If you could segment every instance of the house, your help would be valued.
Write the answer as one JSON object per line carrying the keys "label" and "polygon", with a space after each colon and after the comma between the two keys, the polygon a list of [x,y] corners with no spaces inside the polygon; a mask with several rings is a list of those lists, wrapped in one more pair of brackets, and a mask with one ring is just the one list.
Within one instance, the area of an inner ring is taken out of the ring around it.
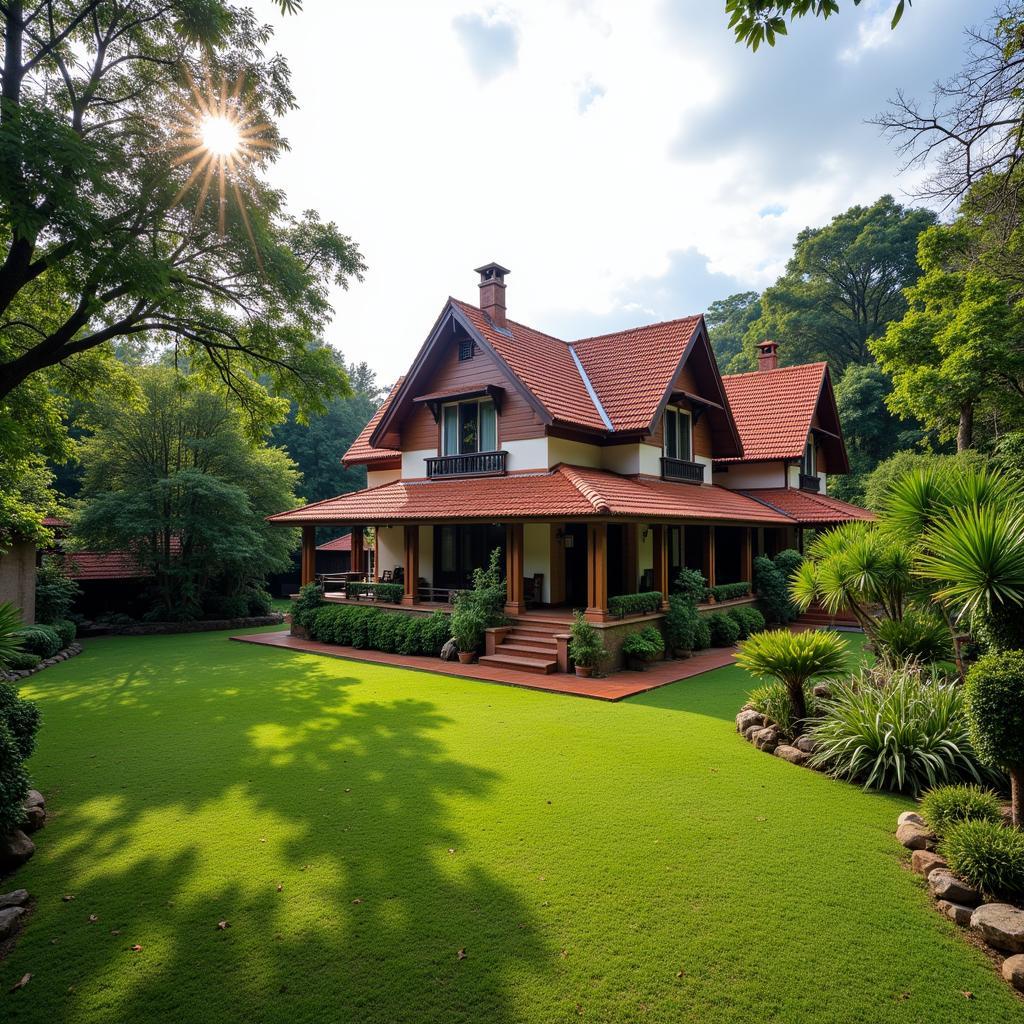
{"label": "house", "polygon": [[318,545],[316,549],[316,574],[322,574],[348,573],[351,569],[352,533],[347,533]]}
{"label": "house", "polygon": [[351,569],[365,568],[361,527],[375,527],[375,566],[404,581],[403,604],[411,609],[446,599],[451,590],[463,587],[496,546],[505,552],[508,615],[524,615],[528,602],[551,608],[583,608],[594,623],[609,622],[609,596],[655,590],[666,596],[681,566],[701,569],[711,585],[751,580],[753,556],[801,544],[802,531],[871,516],[863,510],[828,496],[828,475],[849,470],[827,364],[779,367],[776,342],[762,342],[757,372],[721,376],[700,315],[567,342],[507,318],[505,269],[494,262],[479,269],[479,305],[449,298],[405,374],[343,457],[345,465],[366,465],[368,487],[274,515],[271,522],[303,528],[302,580],[314,579],[317,526],[354,526]]}

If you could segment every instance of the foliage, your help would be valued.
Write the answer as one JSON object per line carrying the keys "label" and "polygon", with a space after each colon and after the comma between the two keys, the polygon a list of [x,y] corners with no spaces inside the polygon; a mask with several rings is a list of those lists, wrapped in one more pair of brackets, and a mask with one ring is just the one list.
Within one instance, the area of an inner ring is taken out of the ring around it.
{"label": "foliage", "polygon": [[1011,802],[1014,825],[1024,827],[1024,651],[985,654],[969,671],[964,691],[971,738],[982,760],[992,766],[1002,767],[1009,772],[1011,783]]}
{"label": "foliage", "polygon": [[10,602],[0,602],[0,670],[8,665],[13,658],[22,652],[24,641],[21,611]]}
{"label": "foliage", "polygon": [[[705,317],[708,333],[716,359],[723,372],[732,369],[741,370],[746,368],[743,352],[743,340],[749,325],[761,315],[760,295],[754,290],[731,295],[724,299],[713,301],[706,310]],[[737,365],[731,366],[735,359]]]}
{"label": "foliage", "polygon": [[983,782],[983,770],[970,740],[962,688],[944,681],[939,675],[928,675],[911,664],[873,676],[863,673],[853,680],[831,684],[831,697],[820,702],[822,717],[811,731],[817,747],[811,764],[825,768],[832,776],[862,783],[865,789],[881,789],[916,794],[942,784],[964,780]]}
{"label": "foliage", "polygon": [[663,596],[660,591],[653,591],[613,596],[608,599],[609,613],[621,619],[629,615],[647,614],[660,611],[663,600]]}
{"label": "foliage", "polygon": [[[762,42],[767,42],[769,46],[775,46],[776,36],[787,36],[787,17],[790,22],[808,15],[825,20],[840,10],[838,0],[726,0],[725,9],[730,18],[729,26],[734,32],[736,41],[743,43],[756,52]],[[912,0],[891,0],[893,11],[889,26],[894,30],[902,18],[906,7],[912,6]],[[853,0],[854,6],[858,6],[863,0]]]}
{"label": "foliage", "polygon": [[569,654],[572,661],[577,665],[584,667],[598,668],[606,657],[607,653],[599,632],[591,623],[587,621],[583,612],[578,610],[575,614],[570,631]]}
{"label": "foliage", "polygon": [[880,463],[867,477],[864,487],[864,506],[877,512],[883,509],[894,486],[907,477],[921,472],[934,471],[968,472],[985,468],[987,461],[978,452],[970,451],[954,454],[939,454],[931,452],[901,451]]}
{"label": "foliage", "polygon": [[894,665],[912,660],[924,663],[949,661],[954,657],[949,629],[944,620],[932,612],[910,608],[904,614],[902,619],[885,619],[879,622],[875,630],[874,638],[878,653],[883,661]]}
{"label": "foliage", "polygon": [[68,647],[75,640],[77,633],[77,626],[72,620],[66,619],[59,619],[51,624],[51,627],[59,636],[62,649]]}
{"label": "foliage", "polygon": [[8,657],[6,664],[6,668],[12,671],[27,670],[35,669],[39,665],[42,660],[41,655],[30,653],[26,651],[18,651]]}
{"label": "foliage", "polygon": [[24,650],[38,655],[42,658],[50,658],[61,649],[61,638],[55,629],[49,626],[39,624],[23,627],[21,631],[21,640]]}
{"label": "foliage", "polygon": [[454,617],[439,611],[428,617],[414,615],[367,606],[326,604],[310,612],[307,622],[311,638],[320,642],[400,654],[438,656],[442,646],[452,635]]}
{"label": "foliage", "polygon": [[939,848],[940,852],[946,859],[952,872],[977,888],[992,899],[1018,901],[1024,896],[1024,831],[1008,828],[998,822],[987,820],[968,820],[950,829]]}
{"label": "foliage", "polygon": [[292,623],[306,629],[310,629],[316,612],[325,604],[320,587],[314,582],[305,584],[301,587],[297,598],[291,603],[290,610]]}
{"label": "foliage", "polygon": [[672,651],[690,651],[702,649],[700,642],[705,634],[707,642],[702,645],[706,648],[710,645],[710,631],[706,623],[698,613],[694,604],[679,594],[672,594],[669,599],[669,606],[665,616],[664,625],[667,648]]}
{"label": "foliage", "polygon": [[727,601],[742,598],[748,596],[751,591],[751,586],[749,582],[743,581],[733,583],[719,584],[710,588],[709,591],[712,597],[719,602]]}
{"label": "foliage", "polygon": [[0,682],[0,837],[20,825],[24,817],[22,806],[27,790],[28,780],[23,763],[32,754],[40,721],[39,711],[35,704],[18,696],[17,690],[10,684]]}
{"label": "foliage", "polygon": [[735,621],[740,630],[739,639],[745,639],[754,633],[762,631],[766,625],[764,616],[755,608],[748,606],[740,606],[728,610],[725,614]]}
{"label": "foliage", "polygon": [[82,445],[84,505],[73,523],[76,542],[91,549],[129,551],[151,577],[149,617],[161,620],[200,618],[211,601],[260,590],[267,574],[290,567],[295,533],[266,523],[265,516],[300,504],[295,494],[297,472],[285,453],[252,439],[240,412],[221,396],[204,389],[195,377],[182,377],[169,368],[152,366],[138,372],[141,400],[130,408],[101,403],[96,412],[97,429]]}
{"label": "foliage", "polygon": [[782,629],[755,634],[741,644],[736,660],[739,666],[755,676],[779,680],[788,688],[795,731],[799,734],[807,717],[805,687],[815,678],[838,676],[846,669],[847,645],[839,634],[829,631],[809,631],[795,633]]}
{"label": "foliage", "polygon": [[756,367],[755,344],[767,337],[785,340],[779,354],[787,364],[827,360],[833,373],[841,376],[848,365],[873,362],[868,342],[884,334],[888,322],[901,318],[908,307],[902,291],[916,281],[921,272],[916,260],[917,240],[922,230],[935,223],[935,215],[927,210],[901,206],[886,194],[869,207],[853,206],[822,228],[804,228],[798,235],[785,274],[761,295],[762,313],[748,328],[743,345],[748,368]]}
{"label": "foliage", "polygon": [[[295,106],[286,60],[265,50],[272,34],[249,9],[218,0],[140,1],[127,6],[90,0],[80,5],[44,0],[32,10],[30,31],[14,30],[21,17],[21,3],[3,8],[6,37],[0,129],[0,397],[40,373],[119,338],[172,342],[177,360],[248,407],[253,422],[263,425],[277,415],[287,392],[306,410],[321,408],[325,399],[346,389],[344,377],[318,340],[331,317],[329,289],[361,278],[365,265],[353,241],[309,210],[300,217],[288,215],[285,195],[265,180],[271,164],[285,147],[276,122]],[[230,116],[254,129],[255,142],[218,184],[208,154],[195,145],[196,95],[216,105],[221,91]],[[297,10],[296,0],[279,0],[281,9]]]}
{"label": "foliage", "polygon": [[35,603],[36,621],[46,624],[54,624],[61,620],[67,620],[75,601],[81,592],[79,585],[67,575],[64,567],[59,560],[47,555],[43,557],[42,564],[36,569]]}
{"label": "foliage", "polygon": [[488,622],[480,609],[475,605],[457,603],[452,615],[451,625],[452,631],[452,636],[455,640],[460,653],[469,653],[478,652],[482,649]]}
{"label": "foliage", "polygon": [[621,649],[622,653],[628,657],[647,662],[656,660],[662,656],[665,648],[664,639],[659,629],[650,626],[631,633],[623,641]]}
{"label": "foliage", "polygon": [[684,601],[695,605],[704,601],[707,594],[707,583],[705,578],[699,570],[684,568],[680,569],[672,588],[672,593]]}
{"label": "foliage", "polygon": [[[792,739],[796,733],[797,720],[794,718],[792,704],[787,686],[780,682],[771,682],[755,688],[748,695],[748,702],[769,721],[777,726],[784,737]],[[808,718],[813,719],[817,713],[817,701],[810,688],[804,687],[804,699]]]}
{"label": "foliage", "polygon": [[487,568],[474,568],[471,589],[458,592],[455,601],[455,611],[471,611],[483,624],[483,629],[503,625],[507,620],[503,610],[507,594],[505,581],[502,569],[502,553],[500,548],[495,548],[490,554]]}
{"label": "foliage", "polygon": [[369,595],[378,600],[393,603],[400,603],[404,593],[404,585],[391,583],[360,583],[348,583],[346,587],[347,594],[351,597],[357,597]]}
{"label": "foliage", "polygon": [[953,826],[967,820],[976,820],[1003,823],[1001,804],[995,793],[975,785],[947,785],[937,787],[926,792],[921,799],[920,814],[937,835],[944,837]]}
{"label": "foliage", "polygon": [[755,557],[753,561],[753,588],[767,621],[785,626],[797,616],[798,611],[789,594],[789,576],[803,562],[803,558],[797,551],[787,550],[779,553],[773,560],[763,555]]}
{"label": "foliage", "polygon": [[704,617],[710,631],[711,643],[712,647],[729,647],[736,643],[741,637],[741,627],[735,619],[724,613],[714,613]]}

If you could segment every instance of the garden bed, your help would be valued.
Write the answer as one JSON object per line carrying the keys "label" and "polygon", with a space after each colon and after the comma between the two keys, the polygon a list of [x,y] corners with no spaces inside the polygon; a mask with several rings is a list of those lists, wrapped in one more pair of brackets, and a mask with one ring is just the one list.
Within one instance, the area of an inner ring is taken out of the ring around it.
{"label": "garden bed", "polygon": [[156,635],[242,629],[281,624],[284,620],[284,613],[275,612],[264,615],[223,619],[201,620],[178,622],[144,622],[117,624],[109,624],[93,622],[83,623],[80,629],[80,635],[126,635],[131,636]]}

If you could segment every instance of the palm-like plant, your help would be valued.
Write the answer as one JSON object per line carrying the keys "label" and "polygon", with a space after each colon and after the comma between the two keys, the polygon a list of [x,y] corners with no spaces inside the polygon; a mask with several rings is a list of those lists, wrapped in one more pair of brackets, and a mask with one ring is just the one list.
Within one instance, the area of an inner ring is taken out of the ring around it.
{"label": "palm-like plant", "polygon": [[21,633],[23,626],[20,610],[9,602],[1,602],[0,607],[0,669],[5,668],[13,656],[22,650],[23,644]]}
{"label": "palm-like plant", "polygon": [[795,633],[785,630],[775,630],[756,634],[740,644],[736,663],[758,677],[776,679],[786,686],[791,705],[794,731],[799,736],[807,715],[804,686],[815,678],[839,676],[846,670],[848,653],[846,643],[838,633],[827,631],[810,631]]}

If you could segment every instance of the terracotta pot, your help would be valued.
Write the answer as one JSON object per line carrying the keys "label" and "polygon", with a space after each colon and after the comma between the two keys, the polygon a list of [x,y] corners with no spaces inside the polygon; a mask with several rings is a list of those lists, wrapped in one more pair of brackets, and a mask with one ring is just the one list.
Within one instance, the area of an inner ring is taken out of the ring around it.
{"label": "terracotta pot", "polygon": [[678,659],[683,659],[691,657],[693,652],[687,649],[677,648],[674,652],[674,656]]}
{"label": "terracotta pot", "polygon": [[458,654],[459,663],[464,664],[472,664],[476,658],[476,653],[471,651],[469,652],[464,652],[460,651]]}
{"label": "terracotta pot", "polygon": [[646,660],[634,657],[627,657],[627,664],[629,669],[635,671],[646,671],[648,664]]}
{"label": "terracotta pot", "polygon": [[593,673],[593,666],[575,665],[575,673],[578,677],[587,678],[591,677]]}

